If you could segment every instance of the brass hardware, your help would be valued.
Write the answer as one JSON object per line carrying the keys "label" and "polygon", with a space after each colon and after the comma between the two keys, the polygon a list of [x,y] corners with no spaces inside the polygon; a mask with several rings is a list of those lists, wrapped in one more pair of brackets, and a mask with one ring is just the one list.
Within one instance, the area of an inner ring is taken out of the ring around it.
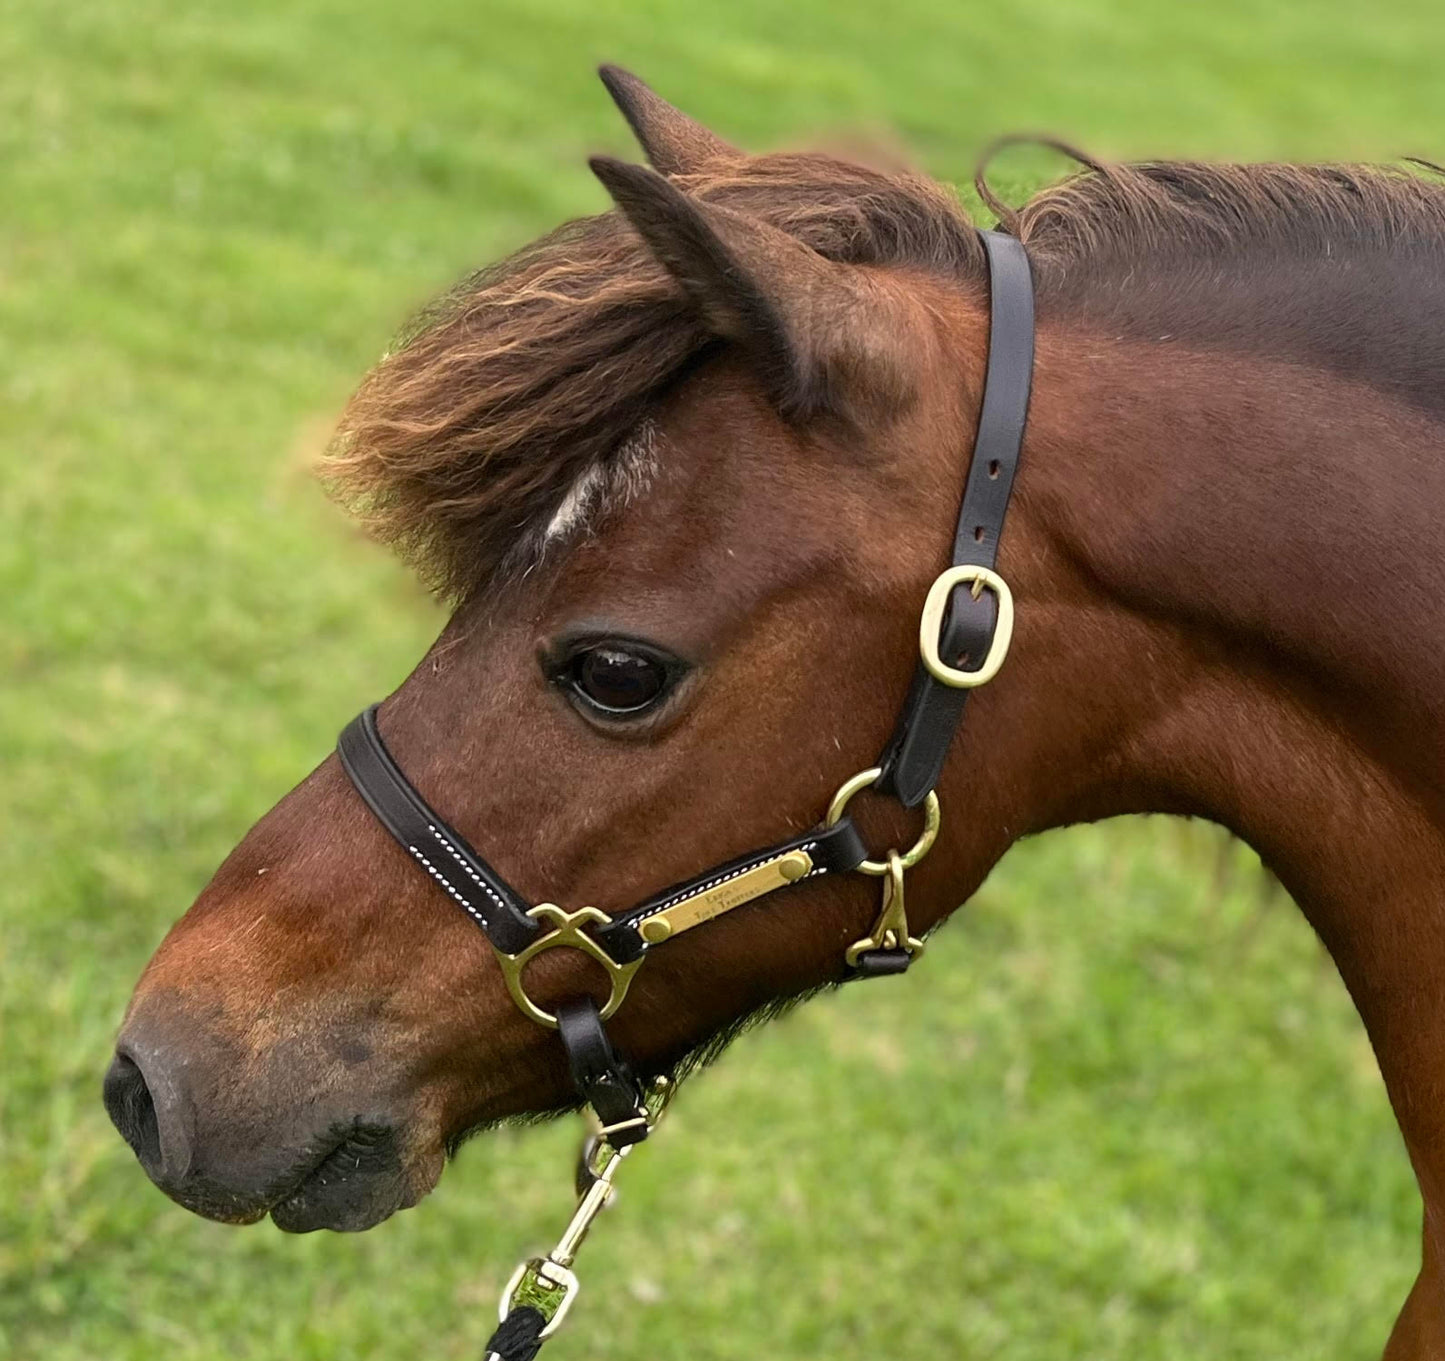
{"label": "brass hardware", "polygon": [[664,1076],[660,1075],[653,1078],[644,1097],[644,1106],[647,1113],[649,1128],[655,1127],[660,1121],[670,1105],[677,1089],[675,1082]]}
{"label": "brass hardware", "polygon": [[664,908],[641,921],[638,926],[639,933],[648,944],[657,944],[745,903],[805,877],[813,868],[813,860],[805,851],[795,850],[773,858]]}
{"label": "brass hardware", "polygon": [[614,1188],[614,1177],[624,1153],[613,1148],[611,1157],[605,1159],[605,1164],[589,1189],[581,1198],[571,1220],[549,1257],[553,1263],[564,1268],[570,1267],[596,1218],[610,1201]]}
{"label": "brass hardware", "polygon": [[575,1301],[581,1285],[571,1266],[592,1224],[612,1198],[615,1174],[627,1150],[617,1150],[605,1142],[599,1145],[597,1159],[600,1163],[557,1244],[547,1256],[525,1260],[515,1270],[502,1293],[499,1305],[499,1321],[505,1321],[512,1309],[525,1305],[536,1309],[547,1319],[539,1337],[550,1337],[561,1324]]}
{"label": "brass hardware", "polygon": [[583,1114],[591,1131],[583,1140],[579,1153],[575,1181],[579,1198],[605,1170],[614,1152],[609,1136],[619,1130],[643,1123],[651,1130],[662,1118],[676,1090],[675,1083],[663,1076],[654,1077],[643,1095],[643,1113],[639,1118],[604,1126],[591,1107],[586,1107]]}
{"label": "brass hardware", "polygon": [[[546,1339],[558,1329],[575,1301],[581,1285],[571,1266],[594,1221],[612,1199],[616,1172],[634,1144],[615,1149],[606,1139],[606,1127],[600,1130],[601,1137],[584,1143],[584,1167],[578,1181],[586,1189],[582,1189],[575,1211],[553,1250],[544,1257],[535,1257],[522,1262],[513,1273],[499,1299],[499,1321],[504,1321],[515,1307],[530,1306],[542,1314],[546,1322],[538,1337]],[[672,1097],[674,1085],[665,1078],[656,1078],[644,1098],[645,1120],[650,1129],[660,1119]],[[589,1109],[594,1124],[599,1123]]]}
{"label": "brass hardware", "polygon": [[924,954],[925,942],[910,935],[904,900],[904,858],[895,850],[889,850],[883,887],[881,910],[870,934],[851,945],[844,954],[848,966],[856,968],[861,955],[876,950],[905,950],[912,960]]}
{"label": "brass hardware", "polygon": [[529,1306],[536,1309],[547,1321],[538,1336],[542,1338],[550,1336],[564,1321],[580,1289],[580,1283],[575,1273],[544,1258],[531,1258],[519,1264],[502,1292],[498,1321],[504,1321],[514,1307]]}
{"label": "brass hardware", "polygon": [[[930,791],[924,802],[925,827],[915,843],[901,858],[903,870],[910,869],[922,860],[934,844],[941,822],[941,810],[936,793]],[[875,783],[883,773],[879,766],[858,773],[845,782],[834,795],[825,817],[825,826],[832,827],[838,823],[852,798],[859,792]],[[875,877],[890,873],[888,862],[865,860],[856,867],[861,872]]]}
{"label": "brass hardware", "polygon": [[548,1028],[557,1029],[557,1016],[537,1006],[526,993],[522,978],[524,967],[538,955],[554,948],[570,948],[579,950],[601,965],[608,975],[610,991],[607,1001],[600,1011],[601,1019],[610,1018],[622,1004],[641,959],[624,964],[615,962],[604,948],[583,929],[587,925],[606,924],[610,919],[596,907],[584,907],[571,914],[554,904],[543,903],[529,910],[527,916],[555,928],[515,955],[496,952],[509,993],[520,1009],[531,1019]]}
{"label": "brass hardware", "polygon": [[[967,564],[949,568],[939,575],[930,588],[921,614],[919,635],[921,657],[926,668],[932,676],[943,684],[955,688],[972,688],[986,684],[997,674],[1008,652],[1014,625],[1014,604],[1010,589],[1004,579],[991,569],[978,565]],[[963,671],[942,661],[938,651],[943,620],[951,594],[956,586],[972,582],[971,596],[978,600],[985,588],[993,591],[998,600],[998,616],[988,654],[977,668]]]}

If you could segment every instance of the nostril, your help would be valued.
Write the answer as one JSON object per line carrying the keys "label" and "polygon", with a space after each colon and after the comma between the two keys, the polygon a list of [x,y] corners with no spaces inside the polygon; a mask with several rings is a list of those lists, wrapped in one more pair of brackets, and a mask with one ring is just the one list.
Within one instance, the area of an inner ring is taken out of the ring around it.
{"label": "nostril", "polygon": [[106,1109],[117,1129],[136,1154],[143,1167],[153,1176],[161,1170],[162,1158],[159,1125],[152,1096],[139,1066],[127,1056],[117,1053],[104,1078],[103,1098]]}

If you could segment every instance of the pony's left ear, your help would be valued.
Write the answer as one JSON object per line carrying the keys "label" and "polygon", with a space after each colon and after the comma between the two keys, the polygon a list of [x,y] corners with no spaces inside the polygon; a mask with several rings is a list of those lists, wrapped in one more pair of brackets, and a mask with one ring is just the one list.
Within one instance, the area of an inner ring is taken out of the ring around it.
{"label": "pony's left ear", "polygon": [[689,197],[665,177],[645,167],[596,156],[589,165],[657,259],[679,283],[712,333],[747,350],[780,413],[800,423],[828,411],[860,422],[899,410],[913,394],[909,366],[897,342],[900,322],[875,284],[855,268],[832,262],[784,232],[758,220]]}
{"label": "pony's left ear", "polygon": [[627,121],[651,165],[663,174],[693,174],[718,165],[743,160],[742,153],[661,97],[638,77],[620,67],[611,64],[599,67],[599,76],[620,111]]}

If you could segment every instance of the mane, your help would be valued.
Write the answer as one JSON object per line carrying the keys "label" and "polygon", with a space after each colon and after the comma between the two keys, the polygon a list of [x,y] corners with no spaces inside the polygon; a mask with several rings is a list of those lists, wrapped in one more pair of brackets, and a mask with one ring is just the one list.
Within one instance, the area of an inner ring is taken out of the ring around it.
{"label": "mane", "polygon": [[[460,284],[415,320],[350,401],[322,470],[330,489],[443,594],[460,599],[508,568],[546,552],[549,526],[566,532],[605,501],[610,484],[634,495],[645,472],[636,436],[660,397],[717,349],[677,288],[616,212],[573,222]],[[1323,366],[1380,384],[1445,420],[1445,188],[1402,171],[1354,166],[1151,164],[1108,166],[1090,162],[1088,170],[1042,192],[1004,222],[1030,248],[1042,317],[1118,335],[1246,349]],[[982,288],[985,265],[976,233],[954,194],[923,176],[875,171],[820,155],[774,155],[737,162],[711,174],[678,178],[687,192],[767,221],[838,263],[918,267]]]}
{"label": "mane", "polygon": [[1127,166],[1097,165],[1034,198],[1011,221],[1034,261],[1041,321],[1083,324],[1095,334],[1222,349],[1306,365],[1374,386],[1445,423],[1445,185],[1398,168],[1338,165],[1152,163]]}

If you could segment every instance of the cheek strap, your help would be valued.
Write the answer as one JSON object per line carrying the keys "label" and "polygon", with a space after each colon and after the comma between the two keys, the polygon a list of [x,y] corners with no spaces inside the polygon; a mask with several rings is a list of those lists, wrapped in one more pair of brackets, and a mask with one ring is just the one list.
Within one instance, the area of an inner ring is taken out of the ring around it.
{"label": "cheek strap", "polygon": [[995,574],[998,550],[1018,466],[1029,407],[1034,358],[1035,312],[1030,264],[1024,248],[1015,238],[996,231],[980,233],[989,265],[991,298],[987,368],[972,457],[956,528],[950,566],[936,582],[940,619],[926,608],[920,641],[921,657],[889,745],[878,762],[884,772],[877,787],[911,808],[919,805],[936,786],[962,718],[970,690],[987,681],[1002,661],[1011,635],[1013,607],[1007,585]]}

